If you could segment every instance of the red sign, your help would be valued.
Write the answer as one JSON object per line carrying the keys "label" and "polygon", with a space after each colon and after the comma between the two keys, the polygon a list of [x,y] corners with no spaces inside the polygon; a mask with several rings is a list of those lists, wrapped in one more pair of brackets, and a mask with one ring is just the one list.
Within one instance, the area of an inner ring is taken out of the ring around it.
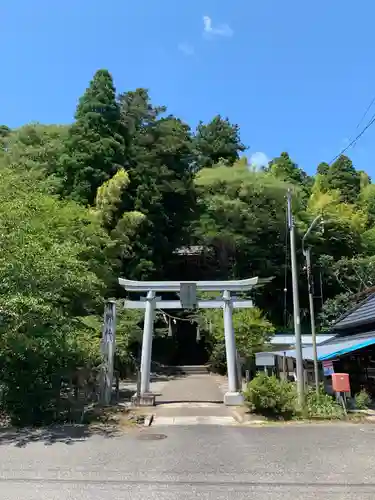
{"label": "red sign", "polygon": [[333,374],[332,375],[332,387],[335,392],[341,392],[350,393],[350,387],[349,374],[345,373],[335,373]]}

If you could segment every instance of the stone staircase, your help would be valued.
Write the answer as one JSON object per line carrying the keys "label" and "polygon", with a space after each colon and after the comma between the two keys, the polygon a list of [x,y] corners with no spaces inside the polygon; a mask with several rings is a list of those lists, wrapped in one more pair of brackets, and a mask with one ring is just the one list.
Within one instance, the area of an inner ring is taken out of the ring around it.
{"label": "stone staircase", "polygon": [[181,373],[185,375],[201,375],[208,374],[209,370],[207,365],[182,365],[184,366],[180,366],[176,367],[180,373]]}

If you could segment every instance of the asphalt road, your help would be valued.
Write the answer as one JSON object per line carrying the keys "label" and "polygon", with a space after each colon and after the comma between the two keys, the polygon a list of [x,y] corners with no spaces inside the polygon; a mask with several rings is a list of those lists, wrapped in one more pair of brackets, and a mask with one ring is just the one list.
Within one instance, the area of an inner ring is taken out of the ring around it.
{"label": "asphalt road", "polygon": [[[77,431],[57,434],[52,438],[47,432],[40,435],[0,435],[0,500],[39,500],[43,498],[50,500],[153,500],[190,500],[194,499],[217,500],[273,499],[320,500],[375,499],[375,427],[368,425],[335,425],[295,425],[253,428],[202,426],[151,428],[121,436],[96,434],[83,436]],[[152,440],[143,437],[156,432],[166,434],[166,439]]]}

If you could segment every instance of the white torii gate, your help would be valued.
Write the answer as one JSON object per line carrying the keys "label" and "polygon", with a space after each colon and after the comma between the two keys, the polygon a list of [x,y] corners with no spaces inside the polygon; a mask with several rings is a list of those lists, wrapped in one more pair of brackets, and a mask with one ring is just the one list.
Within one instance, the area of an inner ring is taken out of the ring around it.
{"label": "white torii gate", "polygon": [[[145,309],[144,326],[142,344],[141,369],[140,398],[147,400],[153,399],[150,390],[150,379],[153,326],[156,309],[180,309],[185,308],[189,309],[202,308],[223,308],[225,341],[228,377],[228,391],[224,396],[224,404],[229,405],[239,405],[243,403],[243,398],[240,387],[238,387],[235,338],[233,326],[232,308],[250,308],[254,306],[251,300],[238,300],[231,297],[231,293],[250,290],[261,282],[266,282],[270,280],[260,280],[256,277],[249,279],[222,281],[136,281],[119,278],[119,284],[129,292],[146,292],[148,296],[140,301],[124,300],[124,308],[130,308]],[[197,290],[205,292],[217,291],[222,292],[222,298],[210,300],[197,300],[196,294]],[[154,294],[158,292],[180,292],[180,300],[162,300]]]}

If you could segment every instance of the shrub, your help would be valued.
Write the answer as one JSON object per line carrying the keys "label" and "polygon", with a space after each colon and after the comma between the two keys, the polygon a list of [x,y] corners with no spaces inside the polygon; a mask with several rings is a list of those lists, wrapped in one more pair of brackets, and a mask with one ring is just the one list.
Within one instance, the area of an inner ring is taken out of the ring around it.
{"label": "shrub", "polygon": [[367,392],[366,390],[362,389],[360,392],[355,395],[355,405],[357,409],[364,410],[366,409],[371,405],[372,401],[370,396]]}
{"label": "shrub", "polygon": [[317,394],[315,388],[310,388],[306,396],[306,403],[305,407],[304,416],[308,418],[335,419],[340,419],[344,417],[344,411],[341,405],[330,395],[325,392],[323,385],[321,385],[319,389],[319,394]]}
{"label": "shrub", "polygon": [[209,359],[210,367],[211,371],[222,375],[226,374],[227,368],[226,361],[226,357],[225,342],[219,342],[214,345]]}
{"label": "shrub", "polygon": [[291,416],[295,413],[296,405],[296,389],[295,384],[284,380],[281,380],[274,376],[269,376],[263,373],[258,373],[254,379],[249,383],[245,392],[245,400],[251,411],[253,411],[264,414],[270,414],[284,416]]}
{"label": "shrub", "polygon": [[315,388],[310,388],[306,395],[305,406],[302,412],[298,406],[298,401],[296,388],[296,384],[283,380],[281,380],[274,376],[268,376],[263,373],[258,373],[254,379],[249,383],[244,395],[247,404],[251,411],[267,415],[281,416],[285,418],[298,417],[328,419],[340,419],[344,417],[344,411],[341,405],[331,396],[324,391],[323,384],[319,389],[319,396],[316,392]]}

